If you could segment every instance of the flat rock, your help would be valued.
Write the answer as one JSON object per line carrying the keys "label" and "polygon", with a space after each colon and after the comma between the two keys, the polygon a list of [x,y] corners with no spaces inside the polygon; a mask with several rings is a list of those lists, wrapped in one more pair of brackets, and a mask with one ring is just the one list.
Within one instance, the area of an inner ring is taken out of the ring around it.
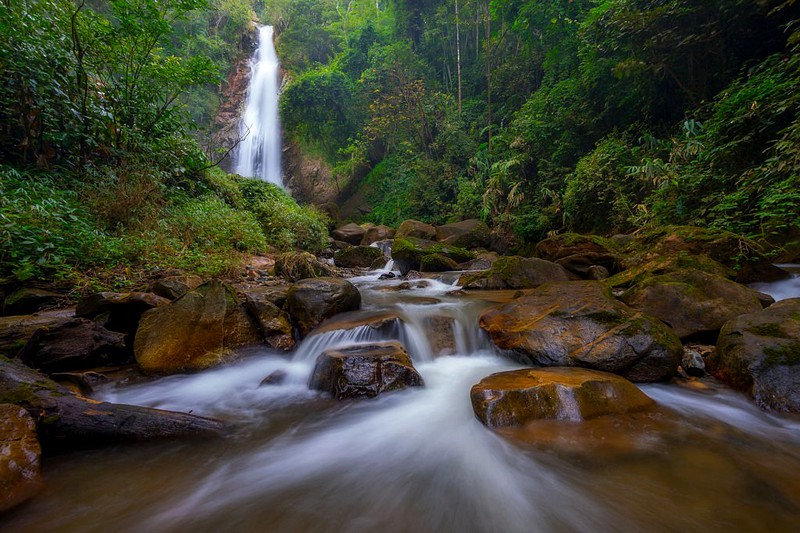
{"label": "flat rock", "polygon": [[662,322],[618,302],[600,282],[588,281],[547,283],[504,305],[486,311],[480,318],[480,326],[487,331],[496,345],[502,349],[513,351],[524,360],[543,366],[576,366],[618,374],[632,381],[647,382],[668,379],[674,375],[681,361],[682,347],[678,336]]}
{"label": "flat rock", "polygon": [[47,307],[54,306],[64,295],[43,289],[27,287],[22,287],[7,296],[4,301],[3,310],[3,315],[9,316],[18,315],[27,315],[35,313]]}
{"label": "flat rock", "polygon": [[0,513],[36,495],[43,488],[44,484],[41,472],[41,449],[37,438],[35,421],[26,410],[18,406],[10,404],[0,404]]}
{"label": "flat rock", "polygon": [[408,354],[398,341],[353,346],[335,350],[324,351],[319,357],[310,381],[310,388],[328,393],[338,400],[353,398],[374,397],[385,392],[423,385],[423,380],[414,367]]}
{"label": "flat rock", "polygon": [[606,415],[632,412],[651,408],[656,404],[632,383],[625,379],[613,374],[580,368],[543,368],[539,369],[526,369],[497,373],[483,379],[471,389],[471,400],[475,414],[482,423],[490,427],[518,426],[534,420],[549,419],[580,421]]}

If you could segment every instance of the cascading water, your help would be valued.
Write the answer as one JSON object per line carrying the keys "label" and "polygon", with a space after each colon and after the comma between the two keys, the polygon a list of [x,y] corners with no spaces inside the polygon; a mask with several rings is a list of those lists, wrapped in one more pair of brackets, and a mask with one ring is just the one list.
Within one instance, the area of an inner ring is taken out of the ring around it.
{"label": "cascading water", "polygon": [[[401,280],[380,281],[380,272],[352,280],[362,294],[362,311],[336,317],[303,341],[291,357],[264,349],[244,355],[240,363],[198,374],[168,377],[135,386],[108,388],[99,399],[183,411],[230,420],[240,429],[229,438],[204,442],[157,443],[83,451],[52,457],[46,467],[47,491],[0,521],[0,531],[105,531],[113,522],[115,531],[219,531],[445,533],[600,531],[794,531],[800,518],[800,420],[763,413],[746,398],[730,391],[692,391],[671,384],[643,386],[664,411],[604,421],[603,417],[583,423],[557,421],[536,427],[533,446],[501,437],[478,423],[470,406],[470,387],[488,374],[520,367],[495,352],[477,324],[481,312],[499,298],[512,298],[512,294],[453,295],[451,284],[428,280],[412,281],[410,289],[400,290]],[[387,394],[371,400],[336,402],[306,387],[318,353],[333,346],[394,339],[405,343],[426,386]],[[260,386],[260,380],[278,370],[286,376],[281,384]],[[444,330],[451,340],[450,350],[437,353],[437,339]]]}
{"label": "cascading water", "polygon": [[251,62],[251,76],[245,111],[240,124],[240,135],[244,140],[240,143],[236,157],[235,172],[240,175],[260,179],[282,187],[281,162],[281,130],[278,103],[280,87],[280,73],[279,62],[273,40],[273,26],[264,26],[259,29],[258,48]]}

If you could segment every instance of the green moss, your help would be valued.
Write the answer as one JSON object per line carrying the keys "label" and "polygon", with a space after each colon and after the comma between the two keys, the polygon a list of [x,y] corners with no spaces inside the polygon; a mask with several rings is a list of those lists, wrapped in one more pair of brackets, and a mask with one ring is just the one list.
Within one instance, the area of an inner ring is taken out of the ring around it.
{"label": "green moss", "polygon": [[793,366],[800,365],[800,342],[794,342],[792,343],[769,346],[764,348],[764,352],[765,358],[763,362],[764,366]]}
{"label": "green moss", "polygon": [[597,311],[584,316],[601,324],[612,327],[622,324],[626,321],[625,317],[618,313],[610,311]]}
{"label": "green moss", "polygon": [[769,337],[786,339],[790,338],[780,325],[773,323],[769,323],[765,324],[762,324],[749,329],[750,332],[762,337]]}

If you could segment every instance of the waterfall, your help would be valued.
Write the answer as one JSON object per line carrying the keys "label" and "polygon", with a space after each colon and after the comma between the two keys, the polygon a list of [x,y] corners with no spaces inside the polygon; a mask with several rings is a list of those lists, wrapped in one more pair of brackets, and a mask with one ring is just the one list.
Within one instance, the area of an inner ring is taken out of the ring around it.
{"label": "waterfall", "polygon": [[240,124],[240,135],[244,139],[239,146],[236,161],[235,172],[241,176],[258,178],[282,187],[281,164],[281,132],[278,105],[280,82],[279,62],[273,40],[273,26],[264,26],[259,29],[258,47],[251,62],[251,75],[245,111]]}

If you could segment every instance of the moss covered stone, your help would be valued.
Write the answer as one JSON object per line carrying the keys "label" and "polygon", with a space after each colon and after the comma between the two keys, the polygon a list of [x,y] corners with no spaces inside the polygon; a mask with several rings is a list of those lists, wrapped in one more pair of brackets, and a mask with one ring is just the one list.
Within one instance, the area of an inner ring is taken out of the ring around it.
{"label": "moss covered stone", "polygon": [[427,255],[439,254],[452,260],[456,263],[461,263],[475,258],[476,254],[464,249],[446,244],[417,238],[410,237],[395,239],[392,249],[392,257],[395,262],[395,266],[399,269],[403,276],[412,270],[420,270],[422,258]]}
{"label": "moss covered stone", "polygon": [[479,289],[492,290],[525,289],[537,287],[547,282],[567,281],[569,277],[566,270],[556,263],[536,258],[527,258],[516,256],[498,258],[487,271],[465,273],[459,281],[459,285],[468,290]]}

